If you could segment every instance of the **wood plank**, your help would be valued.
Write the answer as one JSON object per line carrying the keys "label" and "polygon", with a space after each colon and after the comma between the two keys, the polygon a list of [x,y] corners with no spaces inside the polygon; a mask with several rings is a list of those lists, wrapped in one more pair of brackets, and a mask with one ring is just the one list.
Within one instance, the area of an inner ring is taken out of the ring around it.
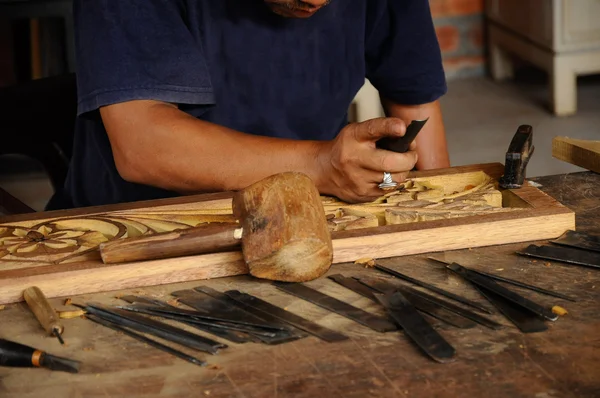
{"label": "wood plank", "polygon": [[584,140],[558,136],[560,137],[554,137],[552,143],[552,156],[558,159],[594,172],[600,173],[600,141]]}
{"label": "wood plank", "polygon": [[[352,262],[362,257],[385,258],[446,250],[451,250],[555,238],[568,229],[575,229],[575,213],[535,187],[526,184],[520,189],[506,192],[506,203],[517,206],[515,211],[465,217],[333,232],[334,264]],[[37,283],[49,297],[62,297],[70,295],[156,285],[167,283],[216,278],[246,273],[247,269],[242,260],[241,251],[113,265],[104,265],[94,251],[77,260],[54,263],[32,263],[0,260],[0,304],[21,301],[21,292],[27,287]],[[57,213],[61,217],[83,217],[112,218],[129,216],[138,221],[145,215],[152,213],[161,215],[161,222],[169,223],[184,213],[187,226],[192,225],[194,214],[207,209],[219,214],[231,210],[231,200],[228,194],[216,194],[137,203],[130,206],[120,205],[85,210],[79,209]],[[498,163],[416,173],[415,176],[432,177],[449,176],[482,170],[495,179],[502,174],[503,166]],[[57,224],[56,212],[9,218],[11,225],[38,226],[51,221]],[[8,224],[0,218],[0,226]]]}

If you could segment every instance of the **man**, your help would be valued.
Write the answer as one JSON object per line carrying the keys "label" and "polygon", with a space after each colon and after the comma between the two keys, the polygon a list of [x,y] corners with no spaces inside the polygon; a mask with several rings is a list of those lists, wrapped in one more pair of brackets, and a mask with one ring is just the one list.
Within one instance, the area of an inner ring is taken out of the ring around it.
{"label": "man", "polygon": [[[184,194],[241,189],[273,173],[295,170],[310,175],[320,192],[351,202],[369,201],[385,193],[378,187],[386,171],[399,183],[412,168],[427,169],[449,166],[443,123],[438,100],[447,90],[438,46],[427,0],[98,0],[94,1],[74,0],[79,108],[72,163],[65,187],[65,207],[76,207],[159,198]],[[356,124],[347,124],[347,109],[366,78],[379,90],[387,117]],[[385,136],[402,136],[410,120],[430,118],[409,152],[403,154],[377,149],[374,142]]]}

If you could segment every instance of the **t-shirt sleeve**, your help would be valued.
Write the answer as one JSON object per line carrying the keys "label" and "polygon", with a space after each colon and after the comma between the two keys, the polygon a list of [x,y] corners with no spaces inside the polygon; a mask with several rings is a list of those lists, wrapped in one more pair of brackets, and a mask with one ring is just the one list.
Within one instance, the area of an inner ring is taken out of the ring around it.
{"label": "t-shirt sleeve", "polygon": [[188,28],[185,19],[185,6],[183,1],[171,0],[75,0],[73,4],[76,57],[77,64],[76,71],[78,90],[78,114],[87,114],[105,105],[137,99],[151,99],[180,104],[211,105],[214,100],[207,63],[201,47]]}
{"label": "t-shirt sleeve", "polygon": [[366,76],[383,97],[401,104],[414,105],[432,102],[446,93],[447,87],[440,49],[427,0],[387,0],[373,2],[369,1],[365,42],[366,60]]}

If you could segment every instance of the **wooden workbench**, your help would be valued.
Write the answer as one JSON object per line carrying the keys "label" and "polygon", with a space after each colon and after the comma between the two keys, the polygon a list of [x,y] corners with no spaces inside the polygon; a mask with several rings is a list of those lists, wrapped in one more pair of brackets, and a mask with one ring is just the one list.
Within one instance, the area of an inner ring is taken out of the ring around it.
{"label": "wooden workbench", "polygon": [[[123,294],[149,295],[166,300],[173,291],[203,285],[219,290],[238,289],[257,296],[350,336],[350,340],[337,343],[326,343],[312,337],[277,346],[248,343],[241,345],[232,344],[218,355],[204,357],[211,365],[199,368],[83,318],[66,320],[64,337],[67,345],[62,347],[55,338],[45,336],[23,303],[8,305],[0,313],[0,336],[81,361],[80,374],[72,374],[36,369],[0,368],[0,397],[219,397],[485,397],[489,398],[502,397],[599,397],[600,390],[600,271],[529,259],[513,254],[528,243],[456,251],[446,254],[466,265],[487,270],[574,296],[579,300],[574,303],[520,290],[525,295],[545,305],[562,305],[569,313],[550,325],[548,331],[524,335],[498,314],[492,317],[506,326],[496,331],[480,326],[470,329],[458,329],[439,324],[438,331],[457,349],[457,360],[449,364],[439,364],[422,355],[400,332],[378,333],[277,290],[268,283],[242,276],[72,297],[75,302],[97,301],[107,304],[124,304],[114,297]],[[576,212],[578,231],[600,234],[600,174],[586,172],[532,179],[547,193]],[[471,288],[427,259],[427,254],[381,260],[382,264],[479,301],[481,297]],[[382,313],[377,305],[324,278],[308,283],[314,287],[374,313]],[[351,276],[378,273],[354,264],[334,265],[330,272]],[[61,308],[62,299],[51,299],[57,308]]]}

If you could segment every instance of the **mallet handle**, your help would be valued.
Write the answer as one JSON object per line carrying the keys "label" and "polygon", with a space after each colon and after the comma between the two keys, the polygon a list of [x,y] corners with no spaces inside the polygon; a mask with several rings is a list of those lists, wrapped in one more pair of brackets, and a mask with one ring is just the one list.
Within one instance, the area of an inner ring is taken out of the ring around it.
{"label": "mallet handle", "polygon": [[227,224],[211,224],[168,232],[159,233],[152,235],[127,238],[102,243],[99,248],[103,263],[117,263],[150,260],[201,254],[241,249],[241,228],[239,224],[229,223]]}

